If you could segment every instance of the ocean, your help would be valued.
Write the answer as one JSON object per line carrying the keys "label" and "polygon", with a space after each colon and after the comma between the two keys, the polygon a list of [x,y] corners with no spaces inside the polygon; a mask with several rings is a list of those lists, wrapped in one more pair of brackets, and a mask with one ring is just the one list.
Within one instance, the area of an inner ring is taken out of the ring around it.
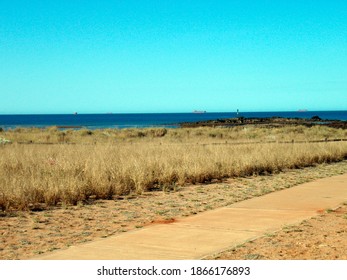
{"label": "ocean", "polygon": [[342,120],[347,121],[347,111],[317,111],[291,112],[241,112],[237,116],[236,112],[206,113],[158,113],[136,114],[47,114],[27,115],[23,114],[13,115],[0,115],[0,128],[7,129],[21,127],[40,127],[59,126],[84,127],[89,129],[110,128],[132,128],[136,127],[140,128],[149,127],[169,127],[173,128],[178,127],[180,122],[193,122],[207,120],[213,120],[227,118],[233,118],[239,116],[248,117],[271,117],[310,118],[314,116],[318,116],[323,119],[336,120]]}

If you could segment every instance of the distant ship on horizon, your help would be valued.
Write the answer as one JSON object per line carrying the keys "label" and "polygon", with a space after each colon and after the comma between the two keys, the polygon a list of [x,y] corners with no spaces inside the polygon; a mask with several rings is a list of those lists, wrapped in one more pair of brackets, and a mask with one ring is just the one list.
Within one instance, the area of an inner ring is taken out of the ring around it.
{"label": "distant ship on horizon", "polygon": [[299,109],[298,112],[307,112],[309,110],[305,109]]}
{"label": "distant ship on horizon", "polygon": [[194,110],[193,113],[198,114],[202,114],[206,113],[206,111],[196,110]]}

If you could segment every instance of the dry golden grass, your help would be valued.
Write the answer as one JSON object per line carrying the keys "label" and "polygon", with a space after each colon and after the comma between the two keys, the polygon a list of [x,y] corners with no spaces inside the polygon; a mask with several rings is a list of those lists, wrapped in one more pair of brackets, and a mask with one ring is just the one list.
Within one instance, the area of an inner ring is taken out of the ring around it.
{"label": "dry golden grass", "polygon": [[[270,129],[248,126],[228,129],[217,128],[179,129],[159,129],[98,130],[60,131],[55,128],[45,129],[20,129],[2,132],[4,138],[11,140],[13,144],[0,146],[0,207],[3,211],[27,209],[55,205],[63,203],[75,205],[91,198],[109,199],[116,195],[128,194],[134,192],[139,193],[155,188],[172,188],[189,183],[204,183],[216,179],[257,174],[274,173],[287,169],[311,166],[319,163],[339,161],[347,158],[347,142],[307,143],[248,143],[241,145],[235,145],[234,141],[263,141],[269,138],[279,140],[315,140],[325,138],[339,138],[345,135],[345,131],[322,127],[307,128],[303,127],[295,127]],[[35,143],[62,143],[53,145],[32,144],[28,145],[17,144],[21,141]],[[66,143],[77,143],[72,145]]]}
{"label": "dry golden grass", "polygon": [[147,128],[139,129],[135,128],[121,129],[103,129],[89,130],[84,128],[77,130],[69,129],[61,130],[56,127],[42,128],[18,128],[11,130],[0,131],[0,136],[13,142],[36,143],[66,143],[85,144],[104,143],[127,142],[165,141],[167,143],[214,143],[255,142],[293,141],[306,141],[330,139],[338,139],[347,138],[347,130],[337,129],[324,126],[318,126],[308,127],[295,125],[282,127],[272,128],[260,125],[248,125],[227,128],[217,127],[208,127],[186,128],[175,129],[163,128]]}
{"label": "dry golden grass", "polygon": [[[188,185],[172,189],[167,189],[163,191],[151,191],[138,195],[119,196],[112,200],[92,200],[85,204],[71,205],[63,205],[59,207],[52,207],[44,211],[22,211],[0,212],[0,259],[27,259],[36,255],[103,238],[116,235],[127,231],[157,223],[171,221],[232,204],[241,201],[315,180],[345,173],[347,169],[347,160],[330,164],[322,164],[311,167],[287,170],[281,173],[258,176],[240,177],[230,178],[211,184],[204,184]],[[315,228],[318,234],[311,230],[314,236],[304,235],[304,237],[314,241],[319,237],[325,243],[323,230]],[[293,242],[293,238],[288,235],[287,240],[289,244]],[[331,247],[331,256],[336,253]],[[334,227],[328,229],[333,232]]]}

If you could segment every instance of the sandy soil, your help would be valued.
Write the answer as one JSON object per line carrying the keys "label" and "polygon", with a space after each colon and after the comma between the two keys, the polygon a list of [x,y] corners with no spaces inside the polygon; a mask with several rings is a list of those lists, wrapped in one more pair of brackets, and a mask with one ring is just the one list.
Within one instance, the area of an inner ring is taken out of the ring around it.
{"label": "sandy soil", "polygon": [[[338,163],[288,171],[273,175],[242,178],[234,178],[207,185],[195,185],[176,187],[170,190],[145,193],[141,195],[131,195],[109,200],[90,201],[86,204],[75,206],[62,205],[61,207],[37,212],[0,212],[0,259],[24,259],[47,252],[69,247],[69,246],[102,238],[152,224],[169,222],[176,218],[192,215],[278,190],[291,187],[306,182],[321,178],[345,173],[347,169],[347,161]],[[346,205],[339,210],[323,214],[317,218],[306,222],[298,228],[289,228],[275,234],[271,233],[262,239],[244,245],[236,250],[246,250],[247,246],[259,246],[259,252],[254,248],[244,251],[231,251],[215,258],[230,258],[231,255],[241,259],[271,258],[280,259],[279,254],[290,259],[298,258],[317,259],[317,255],[321,259],[346,259],[347,246],[346,241]],[[312,240],[313,243],[306,246],[304,240]],[[316,247],[320,249],[317,254]]]}

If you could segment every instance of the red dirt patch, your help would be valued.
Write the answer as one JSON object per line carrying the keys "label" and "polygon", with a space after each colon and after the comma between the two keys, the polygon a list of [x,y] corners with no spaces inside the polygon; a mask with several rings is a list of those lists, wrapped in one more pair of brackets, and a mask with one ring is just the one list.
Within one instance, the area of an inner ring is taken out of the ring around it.
{"label": "red dirt patch", "polygon": [[176,222],[177,220],[173,218],[169,219],[163,219],[151,221],[150,225],[159,224],[170,224]]}

